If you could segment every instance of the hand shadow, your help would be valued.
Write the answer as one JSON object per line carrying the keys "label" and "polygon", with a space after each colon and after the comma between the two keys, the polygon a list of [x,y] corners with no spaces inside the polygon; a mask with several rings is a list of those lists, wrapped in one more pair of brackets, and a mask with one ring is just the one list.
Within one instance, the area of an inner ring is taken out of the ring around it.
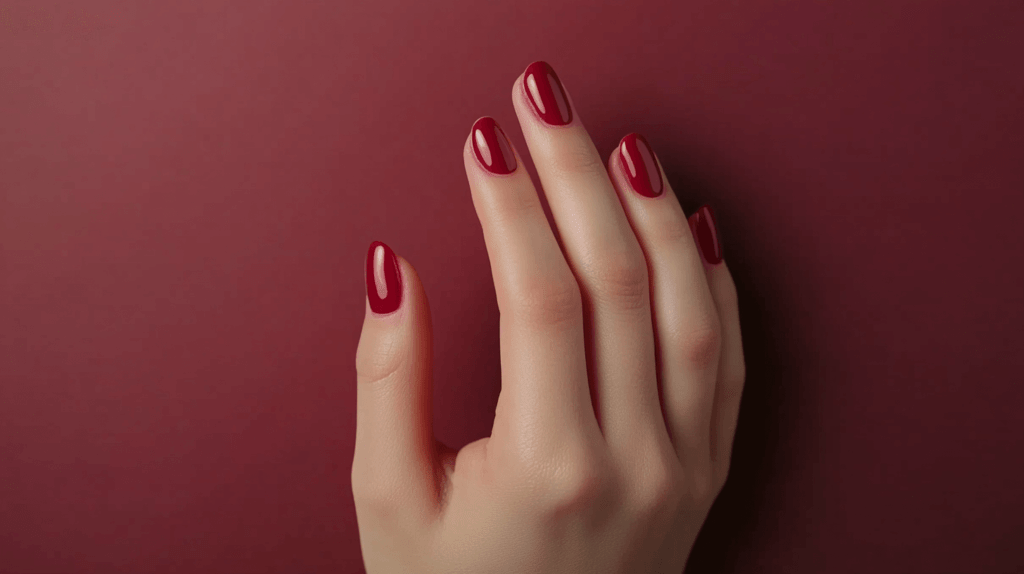
{"label": "hand shadow", "polygon": [[706,202],[714,209],[723,247],[723,256],[737,286],[746,375],[728,480],[712,507],[692,550],[685,572],[720,573],[736,571],[740,556],[753,546],[758,517],[766,507],[768,486],[779,476],[779,469],[791,468],[779,444],[787,444],[794,431],[793,425],[783,426],[782,407],[795,404],[797,388],[785,384],[795,378],[786,376],[784,348],[786,341],[776,335],[793,331],[778,324],[787,315],[777,312],[777,304],[769,294],[776,291],[771,284],[772,277],[756,276],[754,261],[777,261],[767,252],[772,242],[748,241],[757,234],[743,228],[742,218],[733,215],[732,205],[739,205],[744,196],[731,185],[698,172],[725,174],[729,169],[713,168],[695,169],[671,158],[694,157],[693,150],[686,150],[669,142],[659,141],[659,159],[666,158],[662,166],[688,217]]}

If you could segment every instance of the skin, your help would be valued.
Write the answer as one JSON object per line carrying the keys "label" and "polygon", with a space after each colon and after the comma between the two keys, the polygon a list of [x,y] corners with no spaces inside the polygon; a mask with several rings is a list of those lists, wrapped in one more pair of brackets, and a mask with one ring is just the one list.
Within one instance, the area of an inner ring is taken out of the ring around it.
{"label": "skin", "polygon": [[681,573],[709,509],[726,481],[745,373],[735,286],[725,261],[712,266],[703,259],[685,215],[662,170],[665,192],[655,199],[635,194],[621,170],[618,146],[604,163],[576,112],[569,126],[548,127],[529,104],[520,74],[512,89],[512,102],[559,232],[561,247],[547,221],[536,190],[516,150],[518,169],[510,175],[493,176],[478,162],[468,135],[463,152],[466,172],[490,260],[500,314],[501,389],[491,435],[455,451],[432,437],[432,328],[427,298],[413,265],[398,255],[404,290],[400,309],[386,315],[373,314],[368,303],[357,351],[357,433],[351,477],[363,556],[367,574]]}

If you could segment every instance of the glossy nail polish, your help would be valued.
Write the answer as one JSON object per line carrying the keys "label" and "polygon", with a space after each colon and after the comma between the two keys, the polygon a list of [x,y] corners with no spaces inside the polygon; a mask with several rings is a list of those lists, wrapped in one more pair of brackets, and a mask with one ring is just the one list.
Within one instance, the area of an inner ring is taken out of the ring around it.
{"label": "glossy nail polish", "polygon": [[497,123],[493,118],[485,116],[477,120],[472,127],[472,145],[477,158],[480,162],[489,172],[500,175],[512,173],[517,168],[517,163],[509,141]]}
{"label": "glossy nail polish", "polygon": [[527,67],[524,76],[524,87],[530,101],[540,117],[549,125],[558,126],[569,124],[572,120],[573,114],[563,87],[555,72],[550,65],[543,61],[537,61]]}
{"label": "glossy nail polish", "polygon": [[635,192],[646,197],[656,197],[661,195],[663,191],[663,183],[656,157],[646,139],[640,134],[632,133],[624,137],[620,142],[619,155],[621,167],[630,185]]}
{"label": "glossy nail polish", "polygon": [[691,229],[704,258],[709,265],[716,265],[722,261],[722,250],[714,215],[710,205],[705,204],[693,216],[691,222]]}
{"label": "glossy nail polish", "polygon": [[402,284],[400,271],[397,258],[391,248],[379,241],[374,241],[370,245],[367,256],[365,274],[367,294],[372,312],[383,314],[392,312],[398,309],[401,303],[402,295]]}

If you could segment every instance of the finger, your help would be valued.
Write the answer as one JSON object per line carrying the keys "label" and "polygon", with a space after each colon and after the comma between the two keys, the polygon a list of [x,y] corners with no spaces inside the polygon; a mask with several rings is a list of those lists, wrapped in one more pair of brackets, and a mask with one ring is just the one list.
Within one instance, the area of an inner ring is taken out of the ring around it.
{"label": "finger", "polygon": [[564,247],[566,256],[578,280],[583,297],[591,383],[596,391],[596,410],[601,429],[613,452],[643,453],[654,445],[669,446],[658,399],[647,263],[612,186],[602,160],[554,71],[546,62],[535,62],[516,80],[512,100]]}
{"label": "finger", "polygon": [[651,288],[659,373],[666,421],[675,447],[686,468],[695,471],[695,476],[710,476],[710,423],[719,354],[720,330],[719,318],[699,255],[685,215],[653,152],[641,135],[629,134],[621,140],[609,159],[608,169],[622,203],[645,253],[651,272]]}
{"label": "finger", "polygon": [[464,146],[464,162],[475,209],[481,224],[490,262],[500,316],[502,390],[498,402],[492,439],[496,441],[513,436],[526,439],[532,448],[560,448],[559,443],[599,432],[591,406],[586,374],[581,303],[579,289],[544,214],[536,190],[514,149],[493,118],[483,117],[475,122]]}
{"label": "finger", "polygon": [[729,470],[732,448],[746,373],[741,336],[738,301],[736,286],[724,260],[714,213],[710,206],[706,205],[689,217],[688,221],[699,248],[709,284],[721,322],[722,332],[722,346],[712,414],[710,441],[712,469],[718,483],[723,484]]}
{"label": "finger", "polygon": [[352,469],[352,488],[357,507],[371,505],[390,514],[398,511],[424,517],[434,510],[439,475],[432,429],[431,392],[432,329],[428,302],[417,274],[411,265],[383,243],[374,241],[368,252],[365,269],[367,293],[366,314],[356,353],[357,387],[357,414],[355,448]]}

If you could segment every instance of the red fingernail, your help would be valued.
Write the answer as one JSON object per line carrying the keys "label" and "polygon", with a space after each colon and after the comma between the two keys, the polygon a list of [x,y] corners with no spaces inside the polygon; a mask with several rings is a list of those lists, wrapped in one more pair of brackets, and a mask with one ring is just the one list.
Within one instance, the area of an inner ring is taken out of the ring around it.
{"label": "red fingernail", "polygon": [[572,120],[572,112],[563,87],[555,72],[550,65],[543,61],[538,61],[529,65],[526,69],[524,77],[524,86],[530,101],[541,118],[548,124],[557,126],[569,124]]}
{"label": "red fingernail", "polygon": [[398,309],[401,303],[402,293],[401,275],[397,258],[391,248],[379,241],[375,241],[370,244],[367,256],[365,274],[367,293],[372,311],[379,314],[384,314],[392,312]]}
{"label": "red fingernail", "polygon": [[663,192],[663,184],[656,158],[649,144],[641,134],[632,133],[624,137],[620,144],[620,164],[633,190],[644,197],[657,197]]}
{"label": "red fingernail", "polygon": [[705,204],[691,217],[690,226],[705,261],[710,265],[716,265],[722,261],[722,251],[714,215],[710,205]]}
{"label": "red fingernail", "polygon": [[518,166],[510,143],[498,124],[493,118],[485,116],[477,120],[472,127],[472,138],[473,148],[479,161],[489,172],[500,175],[512,173]]}

